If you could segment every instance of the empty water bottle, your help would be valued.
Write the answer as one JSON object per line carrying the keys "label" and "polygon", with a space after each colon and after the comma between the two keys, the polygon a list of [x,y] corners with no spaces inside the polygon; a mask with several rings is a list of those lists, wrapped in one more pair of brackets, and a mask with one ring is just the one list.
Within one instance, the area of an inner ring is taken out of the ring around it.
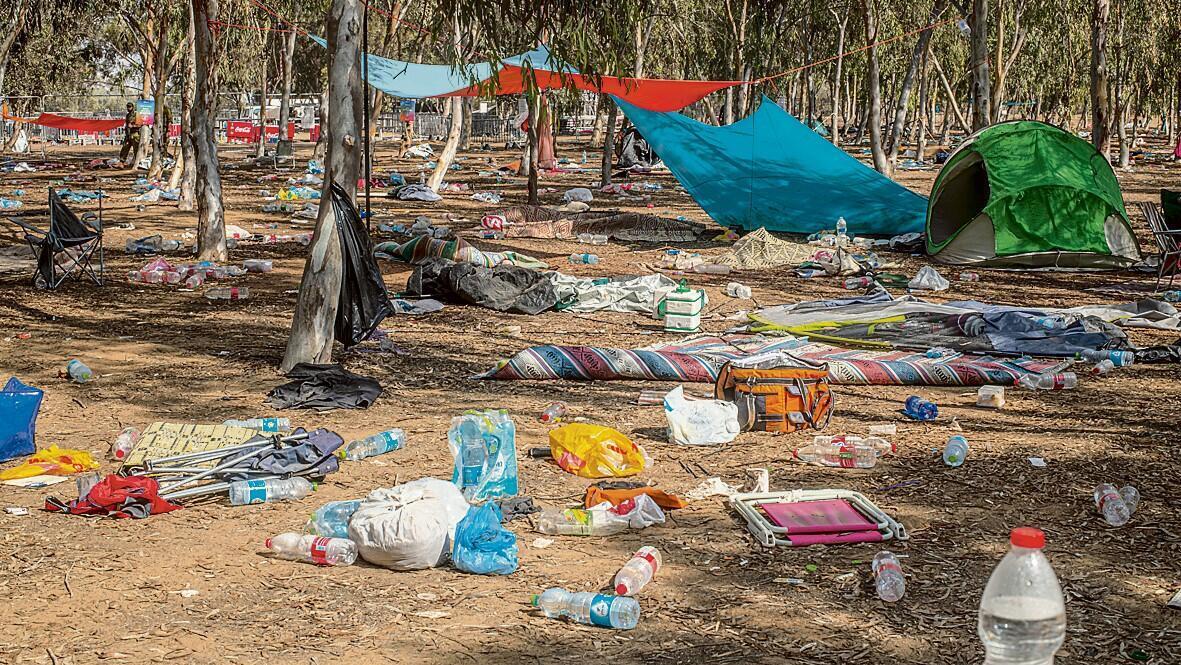
{"label": "empty water bottle", "polygon": [[259,259],[246,259],[243,264],[243,268],[249,272],[262,273],[271,272],[273,269],[273,263],[271,260]]}
{"label": "empty water bottle", "polygon": [[872,568],[875,578],[876,592],[880,599],[886,602],[896,602],[902,598],[905,592],[905,579],[899,562],[896,556],[890,551],[880,551],[874,558],[872,562]]}
{"label": "empty water bottle", "polygon": [[844,245],[847,241],[847,222],[843,217],[839,217],[836,223],[835,229],[839,244]]}
{"label": "empty water bottle", "polygon": [[1108,359],[1105,359],[1100,361],[1092,367],[1091,371],[1092,375],[1099,376],[1106,375],[1116,367],[1112,360]]}
{"label": "empty water bottle", "polygon": [[479,424],[474,419],[465,419],[459,427],[461,472],[461,487],[466,497],[470,498],[470,494],[475,491],[480,483],[487,457],[487,451]]}
{"label": "empty water bottle", "polygon": [[205,292],[205,297],[210,300],[240,300],[249,298],[249,289],[246,287],[230,287],[226,288],[214,288],[210,289]]}
{"label": "empty water bottle", "polygon": [[1129,485],[1120,488],[1119,493],[1125,504],[1128,508],[1130,514],[1134,514],[1138,507],[1140,496],[1138,490],[1134,487]]}
{"label": "empty water bottle", "polygon": [[691,271],[695,273],[704,274],[729,274],[731,271],[731,267],[727,265],[710,263],[699,263],[692,266]]}
{"label": "empty water bottle", "polygon": [[568,412],[568,406],[563,402],[553,402],[540,414],[539,419],[542,423],[549,424],[553,424],[561,421]]}
{"label": "empty water bottle", "polygon": [[198,272],[190,275],[188,277],[184,282],[184,287],[191,289],[195,289],[205,283],[205,276],[204,272]]}
{"label": "empty water bottle", "polygon": [[829,442],[817,442],[793,451],[793,457],[808,463],[822,466],[846,468],[874,468],[879,457],[878,448],[855,437],[849,439],[839,437],[833,439]]}
{"label": "empty water bottle", "polygon": [[1122,367],[1134,364],[1134,354],[1132,351],[1110,350],[1086,350],[1076,354],[1076,358],[1097,363],[1108,359],[1116,367]]}
{"label": "empty water bottle", "polygon": [[271,433],[278,432],[287,432],[291,430],[291,424],[289,418],[267,417],[262,418],[257,418],[241,420],[225,420],[222,425],[256,430]]}
{"label": "empty water bottle", "polygon": [[565,509],[551,509],[545,509],[537,519],[537,529],[540,533],[551,535],[603,536],[612,535],[625,531],[630,527],[627,518],[622,519],[617,515],[607,510]]}
{"label": "empty water bottle", "polygon": [[991,575],[981,601],[978,623],[978,633],[986,652],[985,665],[1049,665],[1064,641],[1066,622],[1064,599],[1057,577],[1042,551],[1045,541],[1044,533],[1036,529],[1024,527],[1013,530],[1010,537],[1011,548]]}
{"label": "empty water bottle", "polygon": [[577,236],[578,242],[582,244],[601,245],[606,245],[608,242],[608,237],[605,235],[586,233],[582,233]]}
{"label": "empty water bottle", "polygon": [[135,446],[139,439],[140,435],[139,430],[133,427],[127,427],[120,432],[112,446],[112,456],[118,460],[124,460]]}
{"label": "empty water bottle", "polygon": [[242,505],[269,502],[269,501],[301,499],[311,493],[314,488],[313,484],[301,477],[285,479],[262,479],[235,481],[229,485],[229,498],[232,505]]}
{"label": "empty water bottle", "polygon": [[355,543],[347,539],[310,535],[304,535],[288,532],[267,539],[264,544],[279,558],[288,560],[309,562],[322,566],[346,566],[354,563],[358,555]]}
{"label": "empty water bottle", "polygon": [[[1124,526],[1129,520],[1132,512],[1121,494],[1111,483],[1101,483],[1095,489],[1093,495],[1097,508],[1109,525],[1116,527]],[[1138,503],[1139,498],[1137,491],[1135,498]]]}
{"label": "empty water bottle", "polygon": [[1031,390],[1055,390],[1072,389],[1077,386],[1077,375],[1071,372],[1053,374],[1049,373],[1037,374],[1024,374],[1018,381],[1018,385],[1023,388]]}
{"label": "empty water bottle", "polygon": [[640,604],[633,598],[622,596],[614,596],[583,592],[573,593],[560,588],[550,588],[543,593],[532,597],[532,604],[537,607],[549,618],[568,617],[577,622],[590,625],[627,630],[634,628],[638,623],[640,615]]}
{"label": "empty water bottle", "polygon": [[403,430],[396,428],[353,441],[339,451],[338,455],[345,460],[354,461],[386,453],[402,448],[404,444],[405,434]]}
{"label": "empty water bottle", "polygon": [[726,285],[724,292],[727,296],[743,299],[748,299],[752,297],[752,291],[749,286],[735,282],[731,282]]}
{"label": "empty water bottle", "polygon": [[969,451],[969,445],[964,436],[958,435],[954,435],[948,439],[942,456],[945,464],[951,467],[958,467],[963,464]]}
{"label": "empty water bottle", "polygon": [[844,282],[844,288],[848,290],[853,290],[861,288],[867,288],[874,283],[874,278],[867,276],[860,276],[858,277],[849,277]]}
{"label": "empty water bottle", "polygon": [[980,274],[973,272],[961,272],[959,275],[959,280],[966,282],[980,282]]}
{"label": "empty water bottle", "polygon": [[66,366],[66,372],[69,378],[76,383],[86,383],[94,378],[92,370],[81,361],[77,359],[70,359]]}
{"label": "empty water bottle", "polygon": [[330,502],[322,506],[313,513],[306,526],[306,531],[311,534],[336,538],[349,538],[348,527],[351,517],[360,505],[360,500]]}
{"label": "empty water bottle", "polygon": [[613,582],[616,593],[621,596],[630,596],[634,595],[650,582],[662,566],[662,558],[660,552],[655,547],[643,546],[633,556],[617,573]]}
{"label": "empty water bottle", "polygon": [[936,419],[938,415],[938,408],[936,404],[917,396],[911,396],[906,399],[903,413],[914,420],[921,421],[932,421]]}
{"label": "empty water bottle", "polygon": [[568,260],[569,264],[599,264],[599,258],[597,255],[586,253],[582,253],[580,254],[577,253],[569,255]]}

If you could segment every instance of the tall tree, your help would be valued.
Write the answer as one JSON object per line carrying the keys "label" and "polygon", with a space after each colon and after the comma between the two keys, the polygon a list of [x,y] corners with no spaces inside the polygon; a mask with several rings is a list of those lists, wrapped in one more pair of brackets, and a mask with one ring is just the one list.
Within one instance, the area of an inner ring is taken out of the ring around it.
{"label": "tall tree", "polygon": [[1106,157],[1108,153],[1112,115],[1108,87],[1107,49],[1108,29],[1110,13],[1110,0],[1093,0],[1091,19],[1091,79],[1090,96],[1092,144]]}
{"label": "tall tree", "polygon": [[973,8],[971,26],[971,58],[973,113],[973,130],[979,130],[990,125],[992,107],[990,74],[988,56],[989,0],[973,0]]}
{"label": "tall tree", "polygon": [[197,242],[198,259],[224,262],[228,257],[225,230],[224,211],[215,132],[216,98],[218,83],[219,49],[210,25],[218,16],[218,0],[191,0],[191,5],[194,30],[194,58],[196,74],[193,104],[191,109],[192,145],[196,167],[196,197],[198,213]]}
{"label": "tall tree", "polygon": [[169,184],[170,188],[180,187],[180,197],[177,208],[183,211],[192,211],[195,206],[195,193],[196,167],[193,139],[192,111],[195,91],[196,71],[195,48],[195,29],[191,4],[187,5],[188,21],[184,46],[185,57],[184,76],[181,91],[181,130],[180,141],[181,155],[177,161]]}
{"label": "tall tree", "polygon": [[878,9],[875,5],[875,0],[862,0],[868,48],[867,86],[868,92],[867,122],[870,135],[871,151],[875,170],[888,175],[892,172],[892,167],[883,148],[882,137],[882,110],[877,40],[878,36]]}
{"label": "tall tree", "polygon": [[155,117],[151,130],[151,141],[152,151],[148,174],[148,179],[158,179],[163,172],[165,147],[168,139],[166,89],[171,67],[168,63],[169,10],[165,2],[161,0],[157,30],[157,42],[155,46],[155,60],[156,64],[153,97],[155,104]]}
{"label": "tall tree", "polygon": [[291,330],[281,368],[285,371],[302,362],[322,363],[330,361],[334,339],[334,327],[342,281],[342,254],[330,189],[334,183],[343,188],[350,198],[355,200],[361,155],[361,134],[364,90],[361,77],[360,20],[357,0],[333,0],[327,18],[327,36],[329,56],[328,94],[330,110],[325,132],[326,152],[324,187],[318,217],[300,285]]}

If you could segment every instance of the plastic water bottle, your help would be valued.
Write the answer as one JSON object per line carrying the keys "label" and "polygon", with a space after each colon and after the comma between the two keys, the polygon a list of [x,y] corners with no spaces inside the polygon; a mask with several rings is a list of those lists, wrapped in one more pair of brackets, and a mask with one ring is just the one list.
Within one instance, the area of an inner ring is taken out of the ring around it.
{"label": "plastic water bottle", "polygon": [[865,444],[862,440],[851,440],[838,438],[827,444],[816,443],[794,450],[793,457],[808,463],[822,466],[846,468],[874,468],[878,459],[878,451],[874,446]]}
{"label": "plastic water bottle", "polygon": [[249,298],[249,289],[246,287],[230,287],[226,288],[214,288],[210,289],[205,292],[205,297],[210,300],[240,300]]}
{"label": "plastic water bottle", "polygon": [[1098,376],[1106,375],[1116,367],[1113,361],[1109,359],[1105,359],[1098,362],[1091,370],[1091,375]]}
{"label": "plastic water bottle", "polygon": [[1055,390],[1072,389],[1077,386],[1077,375],[1071,371],[1057,374],[1044,373],[1040,374],[1025,374],[1017,381],[1020,387],[1031,390]]}
{"label": "plastic water bottle", "polygon": [[752,291],[749,286],[736,282],[731,282],[726,285],[724,292],[728,296],[741,299],[748,299],[752,297]]}
{"label": "plastic water bottle", "polygon": [[537,519],[537,530],[542,534],[553,535],[604,536],[620,533],[629,528],[628,520],[605,510],[567,509],[546,509]]}
{"label": "plastic water bottle", "polygon": [[973,272],[961,272],[959,275],[959,280],[965,282],[980,282],[980,274]]}
{"label": "plastic water bottle", "polygon": [[553,424],[559,422],[564,418],[568,411],[567,405],[563,402],[553,402],[539,415],[539,421],[545,424]]}
{"label": "plastic water bottle", "polygon": [[460,424],[459,436],[460,440],[461,487],[466,497],[470,497],[480,483],[487,458],[487,451],[479,425],[475,420],[467,419]]}
{"label": "plastic water bottle", "polygon": [[189,275],[187,279],[183,282],[184,287],[191,289],[195,289],[205,283],[205,275],[203,271]]}
{"label": "plastic water bottle", "polygon": [[1130,514],[1134,514],[1140,501],[1140,496],[1138,490],[1134,487],[1129,485],[1121,488],[1120,487],[1119,494],[1128,508]]}
{"label": "plastic water bottle", "polygon": [[[871,436],[865,438],[854,435],[814,435],[811,447],[831,447],[846,444],[855,444],[874,449],[879,457],[895,453],[897,449],[896,445],[879,436],[874,434],[874,429],[882,426],[871,426],[870,431]],[[896,434],[896,426],[891,425],[895,429],[891,430],[886,427],[882,427],[882,434]]]}
{"label": "plastic water bottle", "polygon": [[845,280],[843,284],[845,289],[849,290],[853,290],[861,288],[867,288],[873,284],[874,280],[872,277],[866,276],[860,276],[858,277],[850,277]]}
{"label": "plastic water bottle", "polygon": [[582,244],[601,245],[606,245],[608,242],[608,236],[588,233],[582,233],[577,236],[577,241]]}
{"label": "plastic water bottle", "polygon": [[569,255],[568,260],[569,264],[599,264],[599,257],[596,255],[587,253],[577,254],[578,253]]}
{"label": "plastic water bottle", "polygon": [[928,358],[935,359],[952,355],[956,352],[946,347],[932,347],[925,352],[925,356]]}
{"label": "plastic water bottle", "polygon": [[292,500],[304,498],[313,491],[314,485],[301,476],[287,479],[246,480],[231,482],[229,489],[229,498],[232,505],[242,505],[281,500]]}
{"label": "plastic water bottle", "polygon": [[651,581],[662,565],[662,558],[660,553],[655,547],[645,546],[640,548],[626,564],[617,572],[613,583],[616,593],[620,596],[633,596]]}
{"label": "plastic water bottle", "polygon": [[85,383],[91,381],[94,377],[92,370],[81,361],[77,359],[72,359],[67,362],[66,369],[67,374],[71,380],[77,383]]}
{"label": "plastic water bottle", "polygon": [[727,265],[711,263],[700,263],[692,266],[691,271],[695,273],[704,274],[718,274],[723,275],[731,273],[731,267]]}
{"label": "plastic water bottle", "polygon": [[977,631],[986,651],[985,665],[1052,665],[1054,655],[1064,642],[1066,622],[1064,599],[1057,577],[1042,551],[1046,539],[1040,530],[1025,527],[1012,530],[1010,538],[1011,548],[994,571],[987,584],[981,602]]}
{"label": "plastic water bottle", "polygon": [[222,425],[256,430],[269,433],[282,432],[287,432],[291,430],[291,424],[288,418],[266,417],[241,420],[225,420]]}
{"label": "plastic water bottle", "polygon": [[969,445],[964,436],[958,435],[954,435],[948,439],[943,452],[943,460],[946,465],[952,467],[957,467],[962,466],[969,451]]}
{"label": "plastic water bottle", "polygon": [[1119,367],[1128,366],[1134,364],[1134,353],[1130,351],[1108,350],[1086,350],[1076,354],[1076,358],[1097,363],[1106,360],[1111,361],[1115,367]]}
{"label": "plastic water bottle", "polygon": [[847,222],[843,217],[839,217],[836,223],[835,229],[839,244],[842,246],[847,244]]}
{"label": "plastic water bottle", "polygon": [[289,532],[266,539],[265,546],[281,559],[310,562],[322,566],[346,566],[354,563],[358,555],[356,545],[348,539],[309,535],[305,535]]}
{"label": "plastic water bottle", "polygon": [[922,421],[932,421],[936,419],[938,415],[938,408],[936,404],[917,396],[911,396],[906,399],[904,409],[904,413],[913,420]]}
{"label": "plastic water bottle", "polygon": [[140,431],[133,427],[127,427],[120,432],[112,446],[112,455],[117,460],[122,460],[126,458],[138,441],[140,437]]}
{"label": "plastic water bottle", "polygon": [[540,609],[545,616],[552,618],[568,617],[577,622],[585,624],[617,629],[630,630],[638,624],[640,613],[639,603],[633,598],[622,596],[614,596],[583,592],[573,593],[560,588],[550,588],[543,593],[532,597],[532,604]]}
{"label": "plastic water bottle", "polygon": [[902,598],[905,592],[905,579],[899,562],[896,556],[890,551],[881,551],[873,557],[872,568],[875,578],[876,591],[880,599],[886,602],[896,602]]}
{"label": "plastic water bottle", "polygon": [[352,441],[337,454],[343,459],[354,461],[382,454],[403,448],[405,438],[405,434],[403,430],[395,428],[387,431],[372,435],[359,440]]}
{"label": "plastic water bottle", "polygon": [[306,530],[310,534],[335,538],[348,538],[348,530],[349,520],[360,504],[361,500],[349,500],[329,502],[315,511],[307,523]]}
{"label": "plastic water bottle", "polygon": [[[1121,494],[1111,483],[1101,483],[1094,489],[1094,500],[1099,511],[1110,526],[1119,527],[1124,525],[1129,521],[1132,512]],[[1138,504],[1139,496],[1137,491],[1134,497]]]}

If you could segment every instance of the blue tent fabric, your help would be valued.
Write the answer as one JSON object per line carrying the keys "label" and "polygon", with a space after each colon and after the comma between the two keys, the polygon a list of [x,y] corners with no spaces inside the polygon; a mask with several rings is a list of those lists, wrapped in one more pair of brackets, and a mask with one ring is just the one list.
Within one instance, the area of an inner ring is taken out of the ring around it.
{"label": "blue tent fabric", "polygon": [[764,227],[773,232],[807,233],[834,228],[838,216],[846,219],[850,233],[870,235],[892,235],[923,231],[928,201],[845,153],[764,96],[758,109],[749,117],[722,128],[704,124],[678,113],[648,111],[614,98],[619,106],[697,203],[720,225],[750,230]]}
{"label": "blue tent fabric", "polygon": [[[448,65],[435,65],[412,63],[366,54],[366,79],[370,85],[389,95],[400,98],[425,98],[445,95],[488,79],[493,75],[493,66],[487,63],[466,65],[462,68],[454,68]],[[313,35],[308,35],[311,40],[323,47],[327,47],[326,39]],[[543,55],[548,56],[548,51]]]}

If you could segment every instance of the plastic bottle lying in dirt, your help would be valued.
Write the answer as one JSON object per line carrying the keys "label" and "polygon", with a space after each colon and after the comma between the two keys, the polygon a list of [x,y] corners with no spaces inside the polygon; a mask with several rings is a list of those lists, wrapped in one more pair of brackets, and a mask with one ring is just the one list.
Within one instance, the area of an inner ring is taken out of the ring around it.
{"label": "plastic bottle lying in dirt", "polygon": [[138,442],[140,435],[139,429],[132,427],[127,427],[120,432],[112,446],[112,456],[117,460],[124,460]]}
{"label": "plastic bottle lying in dirt", "polygon": [[232,482],[229,488],[229,498],[232,505],[243,505],[281,500],[289,500],[300,499],[307,496],[313,491],[314,487],[309,481],[300,477],[286,479],[248,480]]}
{"label": "plastic bottle lying in dirt", "polygon": [[923,421],[932,421],[936,419],[938,415],[938,408],[936,404],[930,401],[917,396],[911,396],[907,398],[903,411],[907,416],[914,420]]}
{"label": "plastic bottle lying in dirt", "polygon": [[249,298],[249,289],[246,287],[229,287],[227,288],[212,288],[205,292],[205,297],[210,300],[240,300]]}
{"label": "plastic bottle lying in dirt", "polygon": [[70,359],[66,366],[66,373],[69,378],[76,383],[85,383],[93,379],[94,376],[92,370],[81,361],[76,359]]}
{"label": "plastic bottle lying in dirt", "polygon": [[311,534],[336,538],[348,538],[348,527],[351,517],[360,505],[361,500],[349,500],[329,502],[315,511],[306,526],[306,531]]}
{"label": "plastic bottle lying in dirt", "polygon": [[633,556],[617,573],[613,582],[616,593],[621,596],[633,596],[652,580],[662,565],[662,558],[658,549],[650,546],[643,546]]}
{"label": "plastic bottle lying in dirt", "polygon": [[540,414],[539,418],[540,422],[547,424],[553,424],[561,421],[568,412],[568,406],[563,402],[553,402]]}
{"label": "plastic bottle lying in dirt", "polygon": [[905,579],[898,559],[891,551],[881,551],[873,558],[872,567],[874,573],[876,591],[880,599],[886,602],[896,602],[902,598],[905,592]]}
{"label": "plastic bottle lying in dirt", "polygon": [[[1094,500],[1098,509],[1109,525],[1116,527],[1124,526],[1130,519],[1132,512],[1121,494],[1111,483],[1101,483],[1094,491]],[[1139,500],[1138,492],[1135,493],[1135,501]]]}
{"label": "plastic bottle lying in dirt", "polygon": [[1097,376],[1106,375],[1115,368],[1115,364],[1109,359],[1106,359],[1099,362],[1091,368],[1091,374]]}
{"label": "plastic bottle lying in dirt", "polygon": [[1055,374],[1046,373],[1044,374],[1028,374],[1021,376],[1018,381],[1018,385],[1023,388],[1031,390],[1055,390],[1072,389],[1077,386],[1077,377],[1075,373],[1071,372]]}
{"label": "plastic bottle lying in dirt", "polygon": [[951,467],[957,467],[962,466],[969,452],[969,445],[965,437],[958,435],[954,435],[948,439],[942,457],[945,464]]}
{"label": "plastic bottle lying in dirt", "polygon": [[273,263],[271,260],[263,259],[246,259],[243,264],[243,268],[248,272],[263,273],[273,271]]}
{"label": "plastic bottle lying in dirt", "polygon": [[817,443],[794,450],[793,457],[800,460],[814,465],[844,468],[873,468],[876,464],[879,456],[876,448],[861,441],[845,441],[822,444]]}
{"label": "plastic bottle lying in dirt", "polygon": [[585,253],[577,254],[570,254],[567,261],[571,264],[599,264],[599,257],[593,254]]}
{"label": "plastic bottle lying in dirt", "polygon": [[241,420],[225,420],[222,425],[258,430],[264,432],[287,432],[291,430],[291,424],[289,418],[265,417],[263,418],[257,418]]}
{"label": "plastic bottle lying in dirt", "polygon": [[345,460],[354,461],[386,453],[403,448],[405,437],[403,430],[395,428],[390,430],[369,436],[349,443],[339,451],[338,455]]}
{"label": "plastic bottle lying in dirt", "polygon": [[357,549],[355,544],[347,539],[308,535],[287,532],[267,539],[264,544],[279,558],[290,560],[308,562],[323,566],[345,566],[353,564],[357,557]]}
{"label": "plastic bottle lying in dirt", "polygon": [[873,284],[873,278],[868,276],[862,276],[858,277],[850,277],[845,280],[843,284],[845,289],[849,290],[853,290],[861,288],[867,288]]}
{"label": "plastic bottle lying in dirt", "polygon": [[638,624],[640,613],[639,603],[633,598],[622,596],[614,596],[583,592],[573,593],[560,588],[550,588],[543,593],[532,597],[532,604],[537,607],[549,618],[568,617],[579,623],[617,629],[630,630]]}

